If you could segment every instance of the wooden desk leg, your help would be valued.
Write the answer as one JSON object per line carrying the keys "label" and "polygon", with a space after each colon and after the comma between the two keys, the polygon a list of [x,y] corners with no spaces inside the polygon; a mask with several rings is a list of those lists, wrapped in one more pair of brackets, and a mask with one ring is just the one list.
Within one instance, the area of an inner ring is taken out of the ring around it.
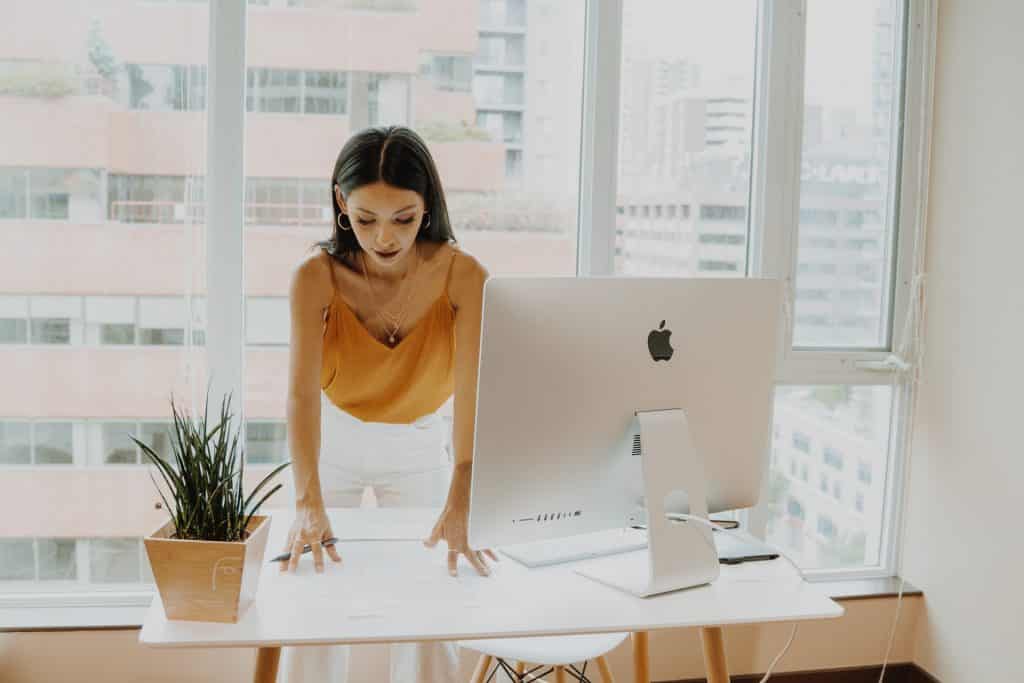
{"label": "wooden desk leg", "polygon": [[634,668],[634,683],[650,683],[649,660],[648,632],[632,632],[632,637]]}
{"label": "wooden desk leg", "polygon": [[556,683],[566,683],[566,679],[565,668],[561,666],[557,666],[555,669],[555,673]]}
{"label": "wooden desk leg", "polygon": [[258,649],[254,678],[254,683],[275,683],[277,678],[279,660],[280,658],[280,647],[262,647]]}
{"label": "wooden desk leg", "polygon": [[481,655],[473,675],[472,683],[484,683],[488,671],[492,662],[492,657],[488,655]]}
{"label": "wooden desk leg", "polygon": [[701,636],[703,647],[703,653],[707,678],[707,683],[730,683],[726,658],[723,632],[721,627],[706,627],[701,629]]}

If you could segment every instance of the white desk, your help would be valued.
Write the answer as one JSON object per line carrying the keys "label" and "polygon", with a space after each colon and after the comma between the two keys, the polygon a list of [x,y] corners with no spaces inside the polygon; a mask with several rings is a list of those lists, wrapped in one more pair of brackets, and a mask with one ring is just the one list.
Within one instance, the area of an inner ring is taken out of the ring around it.
{"label": "white desk", "polygon": [[[646,631],[687,626],[702,627],[710,681],[725,680],[721,625],[840,617],[844,610],[817,588],[803,582],[784,560],[725,567],[714,584],[645,599],[633,597],[575,574],[572,569],[584,563],[530,570],[503,556],[489,577],[481,577],[462,559],[457,579],[448,576],[444,543],[429,551],[419,541],[426,536],[437,514],[435,510],[330,508],[329,512],[343,562],[335,563],[325,554],[324,573],[315,573],[311,553],[301,559],[297,572],[282,573],[268,560],[282,551],[294,514],[292,510],[274,509],[256,601],[236,624],[167,620],[158,594],[152,602],[140,634],[140,643],[161,648],[259,647],[255,681],[275,681],[280,646],[465,639],[633,631],[638,677],[647,677]],[[388,539],[345,541],[367,536]]]}

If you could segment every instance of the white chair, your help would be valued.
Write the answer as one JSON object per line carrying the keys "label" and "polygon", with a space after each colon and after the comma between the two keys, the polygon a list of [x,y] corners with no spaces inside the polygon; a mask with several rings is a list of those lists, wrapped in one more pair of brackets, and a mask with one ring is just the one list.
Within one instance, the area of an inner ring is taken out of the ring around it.
{"label": "white chair", "polygon": [[531,637],[459,641],[459,645],[482,653],[472,679],[472,683],[492,683],[504,679],[498,678],[499,672],[504,672],[508,679],[520,683],[528,683],[539,680],[544,676],[553,673],[555,683],[566,683],[571,678],[580,683],[595,683],[586,673],[588,661],[596,659],[603,683],[615,683],[604,656],[629,637],[629,633],[610,633],[543,637]]}

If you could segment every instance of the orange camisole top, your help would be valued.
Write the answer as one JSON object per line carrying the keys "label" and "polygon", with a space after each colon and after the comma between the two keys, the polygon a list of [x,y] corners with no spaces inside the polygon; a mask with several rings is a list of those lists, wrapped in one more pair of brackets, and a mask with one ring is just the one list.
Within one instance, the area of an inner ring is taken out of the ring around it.
{"label": "orange camisole top", "polygon": [[333,264],[331,271],[333,295],[327,311],[323,334],[323,349],[320,382],[323,392],[339,408],[364,421],[408,424],[423,416],[437,411],[454,392],[455,334],[455,311],[447,293],[455,256],[453,252],[445,280],[444,290],[418,322],[392,347],[374,337],[340,296],[334,278]]}

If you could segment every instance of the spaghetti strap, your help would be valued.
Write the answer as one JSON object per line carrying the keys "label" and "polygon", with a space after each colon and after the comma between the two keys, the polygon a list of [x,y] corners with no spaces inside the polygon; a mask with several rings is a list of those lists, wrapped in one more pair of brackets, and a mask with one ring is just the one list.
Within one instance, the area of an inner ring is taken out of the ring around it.
{"label": "spaghetti strap", "polygon": [[449,264],[448,271],[446,277],[444,288],[445,295],[450,299],[449,292],[449,287],[453,269],[454,271],[454,263],[458,255],[457,250],[453,249],[453,254]]}
{"label": "spaghetti strap", "polygon": [[331,282],[332,288],[332,294],[336,293],[337,289],[333,264],[334,259],[326,248],[321,247],[322,251],[323,251],[327,258],[327,263],[329,270],[329,274]]}

